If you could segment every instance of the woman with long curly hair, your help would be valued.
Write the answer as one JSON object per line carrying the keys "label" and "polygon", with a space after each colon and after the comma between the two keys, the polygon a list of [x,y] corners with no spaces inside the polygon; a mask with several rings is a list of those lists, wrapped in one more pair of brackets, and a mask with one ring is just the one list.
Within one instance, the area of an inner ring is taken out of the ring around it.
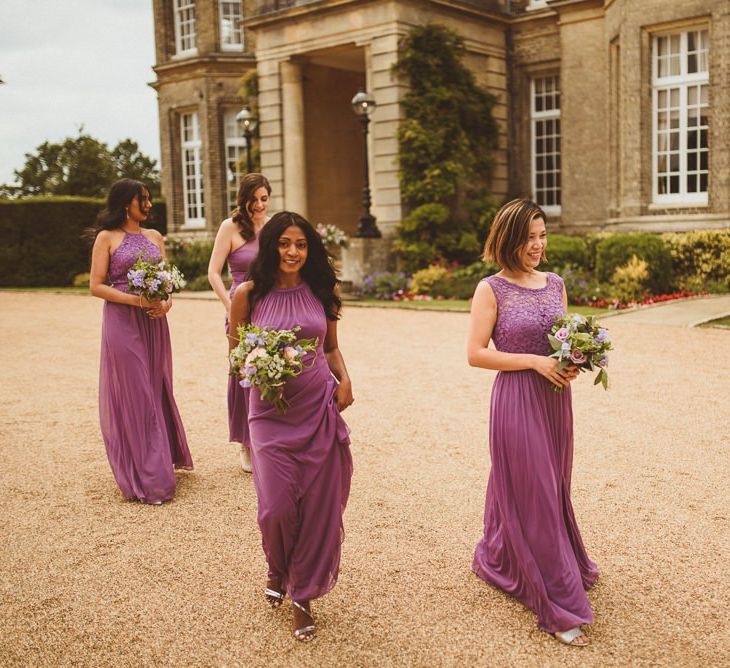
{"label": "woman with long curly hair", "polygon": [[166,316],[172,305],[172,299],[149,302],[144,297],[128,293],[127,273],[140,255],[152,260],[166,257],[164,240],[158,231],[141,227],[152,207],[148,189],[142,182],[122,178],[111,186],[106,205],[97,218],[90,273],[90,292],[105,301],[103,310],[99,392],[100,423],[109,462],[118,485],[125,497],[157,505],[172,498],[176,487],[175,469],[192,469],[193,465],[182,424],[173,394],[171,343]]}
{"label": "woman with long curly hair", "polygon": [[[208,279],[214,291],[226,309],[225,328],[228,335],[228,321],[232,296],[236,288],[249,278],[250,265],[258,252],[259,245],[258,236],[268,219],[267,214],[271,192],[271,187],[267,178],[260,173],[248,173],[241,180],[236,199],[237,205],[230,218],[222,221],[216,236],[208,267]],[[243,390],[233,378],[228,378],[228,407],[229,441],[240,444],[240,460],[243,470],[247,472],[251,471],[246,399]],[[227,292],[222,277],[222,270],[227,261],[233,278],[231,288]]]}
{"label": "woman with long curly hair", "polygon": [[[341,302],[336,290],[338,281],[320,236],[308,221],[296,213],[284,212],[275,214],[259,235],[259,253],[251,268],[251,281],[241,284],[233,295],[231,310],[231,335],[237,332],[238,325],[249,323],[276,330],[302,327],[298,334],[302,338],[318,337],[317,352],[306,358],[303,373],[287,381],[284,392],[290,408],[282,415],[253,388],[249,392],[249,421],[254,481],[258,499],[258,520],[268,567],[265,597],[272,609],[280,606],[287,593],[292,600],[295,638],[304,642],[313,639],[315,630],[310,601],[327,593],[334,586],[338,574],[343,534],[342,516],[348,499],[352,470],[349,430],[339,413],[353,403],[352,385],[338,346],[337,331]],[[230,348],[237,343],[231,337]]]}

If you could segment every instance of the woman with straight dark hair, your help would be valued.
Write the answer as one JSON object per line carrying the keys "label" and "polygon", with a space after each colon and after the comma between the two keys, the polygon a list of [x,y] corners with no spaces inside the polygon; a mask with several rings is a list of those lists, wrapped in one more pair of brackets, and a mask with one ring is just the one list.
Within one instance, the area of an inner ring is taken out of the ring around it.
{"label": "woman with straight dark hair", "polygon": [[148,189],[142,182],[122,178],[111,186],[106,205],[97,218],[97,228],[92,253],[90,284],[91,293],[105,301],[103,309],[99,393],[100,423],[109,462],[118,485],[124,497],[158,505],[173,498],[176,486],[175,469],[192,469],[193,465],[184,430],[173,395],[171,345],[166,315],[172,306],[172,299],[151,302],[128,291],[127,272],[140,256],[153,260],[166,257],[164,241],[159,232],[140,226],[150,215],[151,205]]}
{"label": "woman with straight dark hair", "polygon": [[[208,268],[208,279],[214,291],[226,309],[225,328],[228,335],[228,321],[232,296],[238,286],[249,278],[250,265],[258,252],[258,235],[268,219],[267,214],[271,192],[271,185],[264,175],[256,173],[248,173],[242,178],[237,195],[237,206],[230,217],[222,222],[217,233]],[[228,377],[228,406],[229,440],[240,444],[240,462],[244,471],[251,472],[251,467],[247,415],[246,395],[233,377]],[[232,277],[231,289],[227,291],[222,279],[222,270],[227,261]]]}
{"label": "woman with straight dark hair", "polygon": [[[551,351],[547,337],[555,318],[567,311],[567,297],[562,278],[555,274],[536,270],[548,246],[544,212],[530,200],[518,199],[505,204],[496,214],[485,245],[484,259],[496,262],[502,270],[478,283],[472,303],[468,339],[469,365],[499,371],[492,387],[489,435],[492,468],[489,476],[484,515],[484,534],[475,551],[472,570],[483,580],[513,596],[537,613],[538,626],[562,642],[574,646],[587,646],[588,640],[579,625],[592,623],[593,615],[585,591],[597,581],[598,570],[586,553],[573,511],[570,494],[573,447],[573,427],[570,383],[579,373],[574,365],[561,370],[557,360],[548,356]],[[491,338],[497,350],[488,347]]]}
{"label": "woman with straight dark hair", "polygon": [[349,431],[340,413],[353,402],[351,382],[338,346],[337,326],[341,305],[336,289],[338,281],[321,238],[310,223],[296,213],[282,212],[275,215],[260,233],[259,252],[251,267],[251,281],[241,284],[234,294],[231,307],[231,336],[237,331],[237,325],[248,323],[276,330],[300,326],[299,338],[319,338],[317,352],[306,356],[303,373],[287,381],[284,391],[290,408],[282,415],[253,388],[249,392],[249,423],[254,481],[258,498],[258,521],[269,569],[265,597],[272,609],[280,606],[288,592],[292,601],[295,639],[305,641],[313,639],[315,628],[310,601],[327,593],[334,586],[338,574],[343,534],[342,516],[348,499],[352,470]]}

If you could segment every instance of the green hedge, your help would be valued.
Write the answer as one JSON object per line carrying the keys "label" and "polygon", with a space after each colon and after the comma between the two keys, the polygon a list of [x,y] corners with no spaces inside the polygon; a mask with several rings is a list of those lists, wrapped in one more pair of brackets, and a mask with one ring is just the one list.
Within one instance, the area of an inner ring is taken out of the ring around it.
{"label": "green hedge", "polygon": [[[86,229],[93,226],[98,213],[104,205],[104,201],[90,198],[72,197],[41,197],[15,200],[0,200],[0,286],[60,286],[71,285],[75,275],[88,271],[90,259],[90,243],[83,236]],[[164,202],[156,202],[153,207],[153,216],[156,222],[146,225],[165,233],[166,227],[166,211]]]}
{"label": "green hedge", "polygon": [[648,263],[649,275],[647,286],[653,294],[664,294],[670,292],[674,286],[672,258],[668,247],[659,235],[648,233],[628,233],[609,236],[601,240],[596,247],[596,277],[602,284],[610,281],[616,269],[627,264],[634,255]]}
{"label": "green hedge", "polygon": [[590,269],[593,263],[590,254],[588,245],[584,237],[552,234],[548,236],[548,243],[546,252],[548,260],[545,266],[554,271],[558,271],[569,265],[575,267],[583,269]]}
{"label": "green hedge", "polygon": [[666,233],[661,236],[669,249],[672,258],[674,273],[683,289],[706,289],[718,286],[730,286],[730,230],[703,230],[683,233]]}

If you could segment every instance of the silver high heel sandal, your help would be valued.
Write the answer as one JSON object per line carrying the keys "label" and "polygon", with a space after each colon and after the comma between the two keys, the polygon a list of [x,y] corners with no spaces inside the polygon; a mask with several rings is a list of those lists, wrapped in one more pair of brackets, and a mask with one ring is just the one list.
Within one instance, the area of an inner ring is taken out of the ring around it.
{"label": "silver high heel sandal", "polygon": [[[296,640],[303,642],[310,642],[314,637],[314,633],[316,629],[314,624],[295,629],[293,633]],[[292,600],[292,604],[303,612],[314,622],[314,618],[311,611],[306,609],[304,606],[297,602]]]}

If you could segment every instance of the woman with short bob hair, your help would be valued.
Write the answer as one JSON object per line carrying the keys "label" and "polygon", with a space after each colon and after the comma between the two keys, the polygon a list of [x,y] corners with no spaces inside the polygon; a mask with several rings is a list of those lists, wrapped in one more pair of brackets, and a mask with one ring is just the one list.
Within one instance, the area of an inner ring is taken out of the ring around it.
{"label": "woman with short bob hair", "polygon": [[[498,263],[501,271],[482,280],[476,288],[471,308],[467,352],[469,365],[498,371],[491,393],[489,440],[492,466],[487,489],[484,518],[484,534],[475,551],[472,568],[478,577],[511,595],[537,613],[538,627],[571,646],[587,646],[588,639],[579,626],[592,623],[593,617],[585,592],[598,578],[598,570],[585,551],[572,506],[570,492],[573,446],[573,428],[570,384],[579,372],[573,365],[561,370],[551,353],[547,337],[556,318],[567,311],[567,296],[562,279],[556,274],[536,269],[545,256],[547,237],[544,212],[534,202],[519,198],[504,205],[496,214],[484,248],[484,259]],[[488,348],[491,339],[496,349]]]}
{"label": "woman with short bob hair", "polygon": [[336,290],[338,281],[319,234],[305,218],[293,212],[281,212],[273,216],[259,235],[259,253],[251,268],[251,280],[238,287],[232,299],[230,345],[234,348],[239,325],[251,322],[259,327],[278,330],[299,327],[298,338],[318,338],[317,352],[306,355],[302,374],[288,380],[283,393],[290,406],[285,414],[278,413],[273,404],[263,400],[255,387],[250,388],[248,414],[254,482],[258,499],[258,520],[268,567],[265,597],[272,609],[280,606],[287,594],[292,599],[295,639],[309,642],[314,636],[315,628],[310,601],[329,592],[337,580],[343,535],[342,517],[348,498],[352,473],[349,430],[340,413],[354,402],[351,382],[338,346],[337,331],[341,302]]}

